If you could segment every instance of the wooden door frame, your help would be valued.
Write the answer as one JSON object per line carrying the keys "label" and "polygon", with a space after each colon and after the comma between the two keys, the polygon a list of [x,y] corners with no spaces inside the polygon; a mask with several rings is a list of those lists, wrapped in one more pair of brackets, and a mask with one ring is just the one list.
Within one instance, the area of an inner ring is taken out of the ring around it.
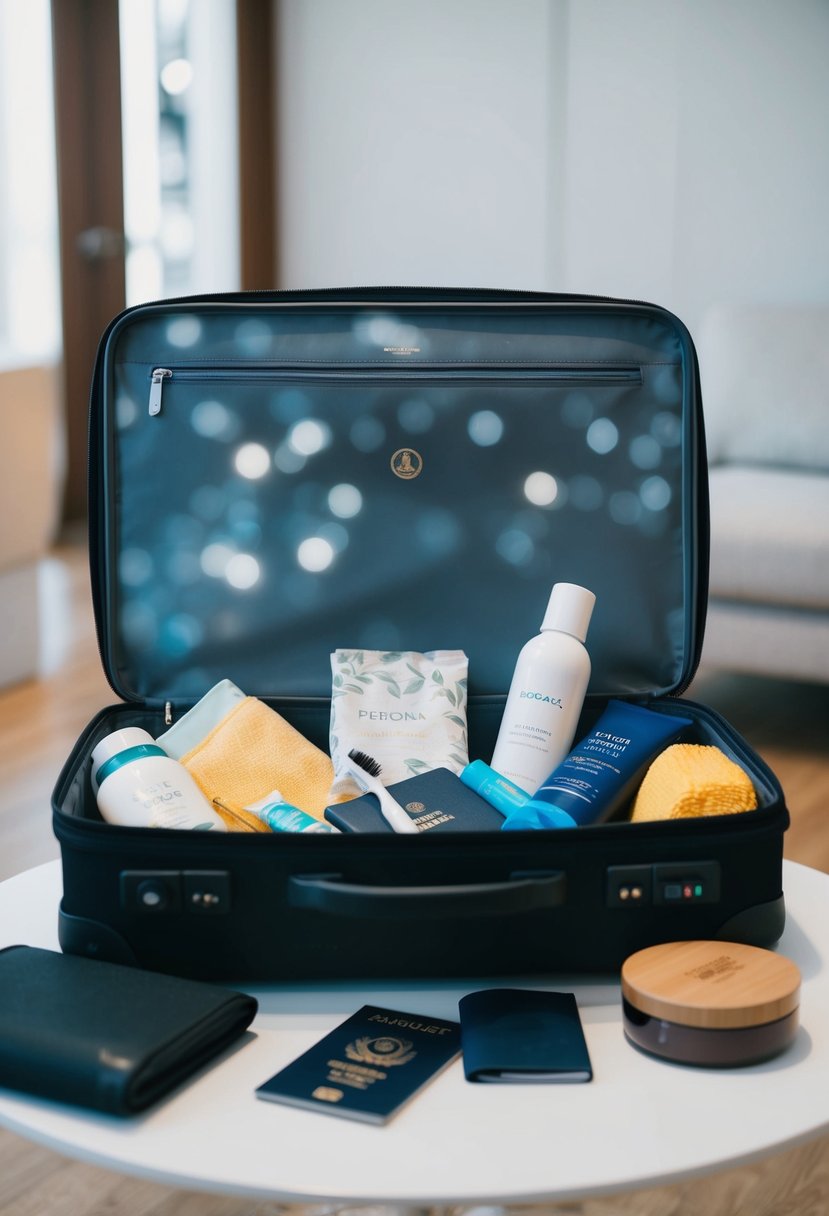
{"label": "wooden door frame", "polygon": [[[63,386],[67,463],[63,510],[64,522],[82,519],[86,513],[89,384],[100,334],[125,304],[125,271],[117,239],[124,229],[121,119],[120,50],[117,0],[52,0],[53,69],[55,100],[63,351]],[[277,284],[275,67],[276,0],[236,0],[239,155],[240,283],[242,289],[269,288]],[[80,252],[78,234],[97,227],[113,234],[111,254],[92,260]]]}
{"label": "wooden door frame", "polygon": [[278,27],[278,0],[236,0],[240,219],[240,282],[244,290],[274,288],[279,279],[276,208],[278,159],[276,109],[276,43]]}
{"label": "wooden door frame", "polygon": [[78,244],[79,233],[97,227],[115,234],[123,234],[123,202],[118,5],[110,0],[52,0],[52,22],[63,345],[63,379],[67,466],[62,514],[66,523],[85,517],[87,497],[88,395],[97,344],[104,327],[125,305],[125,272],[122,254],[92,260],[81,253]]}

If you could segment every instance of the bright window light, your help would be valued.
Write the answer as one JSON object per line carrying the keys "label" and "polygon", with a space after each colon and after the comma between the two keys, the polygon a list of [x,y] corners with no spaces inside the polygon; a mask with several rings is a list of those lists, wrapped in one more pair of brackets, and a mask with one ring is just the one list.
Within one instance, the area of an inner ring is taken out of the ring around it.
{"label": "bright window light", "polygon": [[239,289],[239,276],[236,71],[235,66],[235,0],[120,0],[125,230],[127,239],[126,282],[128,305],[171,296]]}
{"label": "bright window light", "polygon": [[193,79],[193,70],[192,65],[187,59],[177,58],[167,63],[161,70],[160,75],[161,83],[166,92],[173,96],[177,96],[185,92]]}
{"label": "bright window light", "polygon": [[0,3],[0,364],[52,360],[58,356],[61,344],[61,327],[50,9],[49,0],[28,0],[24,3]]}

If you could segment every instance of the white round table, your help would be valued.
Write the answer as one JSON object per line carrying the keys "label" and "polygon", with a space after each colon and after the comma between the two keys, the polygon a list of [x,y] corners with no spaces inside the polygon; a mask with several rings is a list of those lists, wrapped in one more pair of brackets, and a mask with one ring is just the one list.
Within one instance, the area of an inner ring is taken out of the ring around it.
{"label": "white round table", "polygon": [[[797,962],[803,973],[800,1031],[788,1052],[764,1064],[733,1070],[704,1070],[668,1064],[636,1051],[622,1037],[618,983],[581,977],[432,984],[288,985],[251,989],[261,1002],[254,1032],[145,1115],[123,1120],[0,1091],[0,1124],[72,1157],[178,1186],[293,1202],[391,1203],[409,1206],[562,1201],[677,1181],[747,1162],[814,1137],[829,1125],[829,875],[787,862],[783,873],[789,920],[779,949]],[[365,1003],[426,1016],[457,1019],[457,1001],[465,992],[501,984],[575,991],[594,1068],[594,1082],[574,1085],[474,1085],[466,1082],[458,1059],[383,1128],[257,1100],[254,1089]],[[0,883],[0,946],[21,942],[57,950],[56,921],[61,881],[58,861]]]}

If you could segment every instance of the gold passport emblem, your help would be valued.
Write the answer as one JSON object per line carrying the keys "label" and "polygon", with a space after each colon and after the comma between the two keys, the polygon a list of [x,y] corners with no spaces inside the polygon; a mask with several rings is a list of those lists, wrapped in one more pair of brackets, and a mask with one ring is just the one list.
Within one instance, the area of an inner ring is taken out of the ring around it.
{"label": "gold passport emblem", "polygon": [[329,1086],[319,1086],[313,1091],[311,1096],[319,1100],[334,1103],[339,1102],[344,1096],[343,1091]]}
{"label": "gold passport emblem", "polygon": [[416,450],[409,448],[401,448],[394,452],[390,461],[391,468],[397,477],[406,480],[414,479],[422,472],[423,464],[423,458]]}
{"label": "gold passport emblem", "polygon": [[414,1058],[418,1053],[412,1049],[412,1042],[388,1036],[373,1038],[367,1036],[356,1040],[345,1047],[345,1054],[351,1060],[368,1064],[388,1066],[405,1064]]}

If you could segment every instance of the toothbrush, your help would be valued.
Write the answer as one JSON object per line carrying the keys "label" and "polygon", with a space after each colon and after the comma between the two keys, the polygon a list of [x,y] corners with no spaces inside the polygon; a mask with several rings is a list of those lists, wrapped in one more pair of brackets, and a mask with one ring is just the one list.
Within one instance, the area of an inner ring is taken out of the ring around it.
{"label": "toothbrush", "polygon": [[348,754],[350,762],[349,773],[365,792],[372,794],[377,798],[382,815],[395,832],[403,834],[418,834],[418,829],[405,811],[378,779],[382,767],[374,758],[363,752],[353,748]]}

